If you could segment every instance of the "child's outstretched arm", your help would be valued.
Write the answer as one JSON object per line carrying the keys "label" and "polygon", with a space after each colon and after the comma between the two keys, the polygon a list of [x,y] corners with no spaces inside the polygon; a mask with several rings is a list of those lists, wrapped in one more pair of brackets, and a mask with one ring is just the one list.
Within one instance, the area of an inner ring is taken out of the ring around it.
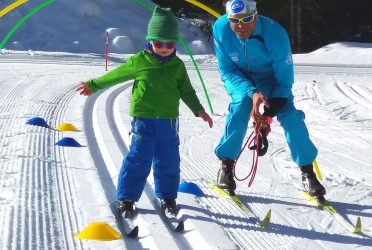
{"label": "child's outstretched arm", "polygon": [[85,82],[82,82],[80,86],[75,91],[80,91],[80,95],[89,96],[98,91],[112,86],[116,84],[124,82],[135,78],[135,72],[133,64],[133,56],[127,60],[128,61],[117,68],[109,72],[101,77],[97,79],[93,79]]}
{"label": "child's outstretched arm", "polygon": [[78,93],[80,90],[80,95],[89,96],[93,94],[94,93],[90,90],[89,89],[86,84],[85,82],[81,82],[81,84],[76,90]]}
{"label": "child's outstretched arm", "polygon": [[210,128],[214,127],[213,126],[213,121],[209,115],[203,110],[202,110],[198,112],[198,116],[202,118],[205,122],[208,122]]}

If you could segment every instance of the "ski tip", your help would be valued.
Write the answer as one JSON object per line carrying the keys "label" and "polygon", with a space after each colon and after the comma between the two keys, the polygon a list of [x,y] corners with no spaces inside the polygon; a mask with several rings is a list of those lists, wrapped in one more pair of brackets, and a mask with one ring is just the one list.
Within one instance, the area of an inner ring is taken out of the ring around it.
{"label": "ski tip", "polygon": [[175,229],[176,232],[180,232],[184,231],[184,221],[180,221],[178,225]]}
{"label": "ski tip", "polygon": [[359,216],[354,230],[353,233],[357,233],[361,232],[362,227],[361,222],[361,220]]}
{"label": "ski tip", "polygon": [[264,219],[260,224],[259,222],[259,226],[264,227],[266,227],[269,223],[271,219],[271,210],[270,208]]}
{"label": "ski tip", "polygon": [[138,237],[139,229],[138,225],[137,227],[136,225],[132,230],[132,231],[126,234],[127,236],[131,238],[135,238]]}

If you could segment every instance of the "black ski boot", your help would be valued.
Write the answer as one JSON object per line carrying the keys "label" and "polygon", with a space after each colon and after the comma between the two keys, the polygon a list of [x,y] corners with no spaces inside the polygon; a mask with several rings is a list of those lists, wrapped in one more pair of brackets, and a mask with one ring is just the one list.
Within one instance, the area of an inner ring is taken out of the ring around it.
{"label": "black ski boot", "polygon": [[313,170],[313,166],[312,164],[305,166],[299,166],[301,167],[302,175],[302,182],[304,190],[308,192],[310,196],[315,197],[321,201],[325,200],[324,199],[324,194],[325,196],[326,192],[325,188],[321,185],[316,176],[316,175]]}
{"label": "black ski boot", "polygon": [[161,207],[165,213],[168,213],[175,214],[176,206],[176,200],[174,199],[161,199]]}
{"label": "black ski boot", "polygon": [[217,179],[217,184],[220,188],[225,189],[227,189],[230,195],[235,195],[236,184],[234,179],[233,172],[233,166],[235,162],[234,160],[223,158],[222,161],[221,167],[218,172]]}
{"label": "black ski boot", "polygon": [[130,200],[118,200],[118,202],[117,209],[119,214],[122,215],[123,218],[132,218],[134,211],[134,202]]}

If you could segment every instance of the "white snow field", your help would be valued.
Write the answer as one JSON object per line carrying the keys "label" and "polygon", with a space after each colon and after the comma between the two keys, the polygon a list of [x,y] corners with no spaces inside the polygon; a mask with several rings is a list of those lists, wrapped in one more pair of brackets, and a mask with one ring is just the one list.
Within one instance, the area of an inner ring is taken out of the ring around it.
{"label": "white snow field", "polygon": [[[154,196],[151,177],[138,205],[140,213],[138,239],[125,237],[112,241],[81,240],[74,236],[93,222],[106,222],[122,235],[122,228],[115,218],[111,206],[115,199],[117,176],[127,147],[130,118],[128,114],[132,81],[120,84],[88,98],[78,95],[75,90],[81,81],[105,74],[104,59],[91,54],[78,55],[65,53],[21,52],[2,50],[0,57],[0,225],[0,249],[343,249],[372,249],[372,199],[372,133],[371,129],[372,121],[372,69],[370,63],[359,64],[359,59],[352,60],[358,53],[371,58],[371,48],[363,48],[356,44],[340,44],[327,46],[345,54],[345,60],[337,60],[332,64],[332,57],[324,49],[308,54],[294,56],[296,74],[293,89],[296,107],[306,112],[306,121],[312,139],[319,150],[317,160],[327,192],[326,197],[341,215],[344,221],[319,208],[303,197],[296,188],[300,188],[300,170],[291,160],[282,130],[275,118],[269,138],[269,152],[259,159],[257,175],[251,187],[247,187],[248,180],[238,182],[237,195],[253,213],[247,217],[235,203],[219,195],[207,185],[215,181],[219,163],[213,152],[223,132],[229,100],[216,69],[216,59],[213,55],[195,56],[214,111],[214,126],[211,130],[200,118],[194,117],[184,104],[180,105],[181,180],[196,183],[207,196],[199,198],[180,193],[179,201],[185,221],[185,234],[171,232],[152,204]],[[191,80],[205,108],[210,112],[198,75],[188,56],[181,55],[187,66]],[[239,178],[245,177],[251,168],[251,151],[245,150],[238,162],[237,173]],[[84,147],[78,148],[57,146],[53,144],[65,137],[72,137]],[[24,124],[32,117],[43,117],[51,129]],[[256,225],[258,219],[262,220],[269,209],[273,209],[271,223],[264,229]],[[80,132],[63,132],[52,129],[63,123],[72,123]],[[355,224],[359,216],[362,222],[362,233],[357,235],[349,232],[348,227]],[[111,55],[117,59],[109,64],[109,71],[130,55]],[[323,64],[313,63],[314,53],[325,59]],[[250,121],[249,133],[253,129]]]}
{"label": "white snow field", "polygon": [[[79,1],[66,0],[53,2],[37,12],[16,30],[0,52],[0,249],[98,249],[276,249],[372,249],[372,44],[342,43],[331,44],[309,54],[294,55],[295,71],[295,82],[293,86],[296,107],[304,111],[311,138],[319,150],[317,161],[323,178],[322,183],[328,191],[326,197],[342,217],[334,216],[315,205],[299,193],[301,172],[291,159],[282,129],[275,118],[269,137],[269,149],[266,155],[259,158],[257,174],[251,187],[247,187],[249,179],[238,183],[237,193],[243,204],[253,211],[247,215],[232,201],[222,197],[209,187],[209,183],[215,182],[220,163],[213,152],[223,132],[229,101],[217,70],[217,63],[210,40],[188,20],[180,20],[181,34],[193,54],[202,76],[213,108],[214,127],[210,129],[206,123],[192,114],[182,102],[180,107],[181,171],[182,181],[192,182],[198,185],[206,196],[199,198],[189,194],[179,193],[178,199],[186,229],[182,234],[171,231],[154,206],[153,180],[150,176],[141,200],[137,203],[139,211],[139,237],[134,239],[126,237],[110,241],[82,240],[74,236],[94,222],[105,222],[123,236],[123,228],[114,215],[112,205],[115,200],[117,176],[129,142],[128,134],[130,123],[128,113],[131,94],[131,81],[118,85],[87,98],[79,95],[75,90],[81,82],[105,74],[105,34],[109,31],[109,71],[126,61],[129,56],[145,48],[147,25],[152,13],[135,1],[103,0],[89,0]],[[0,43],[20,19],[45,0],[28,1],[0,18]],[[177,44],[178,55],[185,61],[192,82],[206,110],[211,113],[198,74],[184,48]],[[250,172],[252,157],[250,150],[245,150],[237,164],[237,175],[241,180]],[[83,147],[62,147],[54,144],[66,137],[74,138]],[[41,116],[51,128],[27,125],[27,120]],[[72,123],[79,132],[64,132],[53,129],[63,123]],[[264,229],[257,225],[270,208],[272,212],[271,223]],[[362,232],[358,234],[349,233],[359,216],[362,223]],[[0,11],[10,4],[14,0],[6,0],[0,2]],[[251,121],[247,137],[253,129]],[[144,0],[148,4],[155,6],[148,0]]]}

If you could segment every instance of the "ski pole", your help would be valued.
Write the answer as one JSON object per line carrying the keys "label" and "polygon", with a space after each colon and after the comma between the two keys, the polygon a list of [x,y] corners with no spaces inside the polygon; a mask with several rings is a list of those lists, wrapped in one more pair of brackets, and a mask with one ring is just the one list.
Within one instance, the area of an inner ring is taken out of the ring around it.
{"label": "ski pole", "polygon": [[318,167],[318,165],[316,161],[315,159],[313,163],[316,175],[319,180],[322,180],[322,177]]}

